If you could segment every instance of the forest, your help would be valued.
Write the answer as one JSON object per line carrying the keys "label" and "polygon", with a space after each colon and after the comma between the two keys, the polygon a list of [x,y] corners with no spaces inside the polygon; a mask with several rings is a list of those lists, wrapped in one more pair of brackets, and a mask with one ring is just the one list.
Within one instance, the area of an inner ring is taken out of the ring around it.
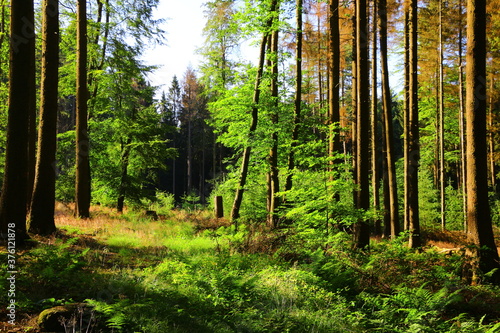
{"label": "forest", "polygon": [[186,68],[183,75],[156,87],[148,78],[163,65],[147,65],[143,58],[148,48],[168,44],[168,35],[183,33],[169,30],[168,13],[158,13],[160,0],[0,0],[0,332],[488,332],[500,332],[500,126],[500,64],[500,2],[496,0],[200,0],[204,13],[203,43],[196,51],[202,60],[200,66]]}

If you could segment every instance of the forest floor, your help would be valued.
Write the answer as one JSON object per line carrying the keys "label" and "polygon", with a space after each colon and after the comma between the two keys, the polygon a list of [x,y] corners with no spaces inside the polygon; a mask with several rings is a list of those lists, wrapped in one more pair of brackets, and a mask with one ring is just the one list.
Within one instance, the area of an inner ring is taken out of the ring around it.
{"label": "forest floor", "polygon": [[[420,253],[407,249],[404,240],[387,241],[374,239],[369,254],[351,250],[349,234],[341,233],[326,236],[316,231],[285,229],[270,233],[256,226],[235,232],[226,220],[213,218],[209,211],[175,211],[154,221],[141,212],[127,212],[121,215],[106,207],[92,206],[92,220],[74,219],[71,206],[58,204],[56,216],[57,234],[47,237],[33,236],[32,247],[17,251],[16,258],[19,269],[15,282],[15,325],[9,325],[6,306],[0,309],[0,332],[39,332],[38,315],[45,309],[78,304],[78,308],[69,317],[59,318],[64,327],[61,332],[352,332],[500,332],[500,288],[487,284],[471,286],[467,261],[464,255],[467,244],[464,233],[457,231],[424,231],[426,244]],[[0,303],[6,304],[10,301],[6,252],[5,246],[1,248]]]}

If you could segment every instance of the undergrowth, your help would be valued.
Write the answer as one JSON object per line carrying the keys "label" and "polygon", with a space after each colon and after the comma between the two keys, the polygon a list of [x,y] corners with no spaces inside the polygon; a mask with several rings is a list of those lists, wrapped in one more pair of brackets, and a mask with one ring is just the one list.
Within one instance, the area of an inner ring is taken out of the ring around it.
{"label": "undergrowth", "polygon": [[[236,231],[225,223],[201,214],[171,213],[167,220],[155,221],[134,213],[122,217],[103,210],[89,223],[62,215],[57,223],[61,231],[57,237],[37,238],[37,245],[21,254],[18,259],[23,272],[17,277],[18,307],[26,319],[18,323],[26,331],[37,332],[34,319],[42,310],[56,305],[81,302],[90,306],[101,323],[90,330],[96,332],[369,332],[500,332],[500,289],[487,285],[471,287],[466,283],[464,259],[460,252],[444,254],[433,248],[425,248],[418,252],[407,248],[403,239],[373,241],[370,252],[353,251],[350,236],[345,233],[328,233],[312,229],[295,230],[290,228],[272,232],[256,227],[241,227]],[[1,288],[6,291],[6,269],[2,266]],[[7,295],[2,291],[0,301],[5,304]],[[185,220],[190,216],[196,216],[194,220]],[[218,222],[227,226],[217,228]]]}

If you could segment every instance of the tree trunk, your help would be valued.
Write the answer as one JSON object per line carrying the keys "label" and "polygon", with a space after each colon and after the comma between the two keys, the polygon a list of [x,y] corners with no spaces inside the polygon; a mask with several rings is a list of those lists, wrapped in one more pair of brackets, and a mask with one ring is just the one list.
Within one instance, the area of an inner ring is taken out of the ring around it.
{"label": "tree trunk", "polygon": [[[331,126],[338,126],[340,122],[339,85],[340,79],[340,42],[339,19],[339,4],[338,0],[330,0],[329,9],[329,46],[330,56],[329,58],[331,62],[329,68],[329,99],[328,124]],[[339,136],[338,129],[329,128],[329,149],[330,165],[332,166],[338,163],[333,157],[340,152],[340,138]]]}
{"label": "tree trunk", "polygon": [[292,133],[292,138],[288,162],[288,172],[285,184],[285,191],[289,191],[292,189],[293,181],[293,173],[295,166],[295,150],[297,146],[301,119],[302,89],[302,57],[303,35],[302,28],[303,30],[303,22],[302,18],[303,12],[303,0],[297,0],[296,7],[297,32],[296,61],[296,87],[294,105],[294,121]]}
{"label": "tree trunk", "polygon": [[75,215],[80,218],[90,218],[91,184],[90,173],[89,152],[88,117],[88,112],[87,103],[88,99],[87,78],[87,31],[86,4],[86,0],[78,0],[77,5],[77,74],[76,91],[77,91],[76,102],[76,181],[75,185],[76,207]]}
{"label": "tree trunk", "polygon": [[[466,70],[466,127],[467,141],[466,145],[467,161],[467,208],[468,238],[476,247],[471,249],[473,258],[477,264],[478,273],[484,274],[500,268],[498,254],[493,234],[488,194],[488,168],[487,164],[486,125],[487,119],[486,88],[486,0],[467,0],[467,47]],[[494,283],[500,283],[500,270],[498,270],[490,277]],[[475,280],[480,279],[476,273]]]}
{"label": "tree trunk", "polygon": [[121,162],[121,172],[120,183],[118,192],[117,207],[117,212],[122,213],[123,211],[125,198],[128,187],[128,169],[130,153],[131,149],[130,146],[132,142],[132,138],[128,138],[126,142],[122,147]]}
{"label": "tree trunk", "polygon": [[380,50],[382,73],[382,87],[384,132],[385,142],[385,153],[389,191],[389,208],[391,232],[391,237],[397,237],[400,231],[399,220],[399,214],[395,166],[394,147],[394,139],[392,117],[392,101],[389,82],[388,58],[387,43],[387,0],[379,0],[379,12],[380,34]]}
{"label": "tree trunk", "polygon": [[409,60],[408,71],[409,75],[408,126],[408,141],[408,150],[406,155],[408,166],[408,186],[407,191],[408,217],[408,221],[410,233],[409,244],[410,248],[416,248],[421,246],[419,215],[418,184],[418,166],[420,157],[419,144],[418,102],[418,57],[417,53],[418,49],[417,30],[418,32],[417,10],[417,0],[411,0],[408,8],[409,28]]}
{"label": "tree trunk", "polygon": [[439,113],[438,117],[439,125],[439,129],[438,133],[439,137],[439,186],[440,190],[441,226],[442,230],[446,230],[446,206],[445,183],[445,172],[444,149],[444,77],[444,71],[443,64],[444,60],[443,53],[443,49],[444,45],[443,40],[443,1],[440,0],[439,5],[439,90],[438,94],[439,108]]}
{"label": "tree trunk", "polygon": [[[371,178],[372,186],[373,206],[376,212],[380,212],[380,179],[378,143],[379,138],[378,127],[378,101],[377,92],[378,88],[377,61],[377,0],[373,0],[372,47],[372,68],[371,70],[372,74],[371,122],[371,144],[372,180]],[[374,224],[374,235],[382,235],[381,220],[377,217],[375,217]]]}
{"label": "tree trunk", "polygon": [[[279,197],[276,195],[279,191],[279,180],[278,157],[278,123],[279,119],[278,110],[278,98],[279,93],[278,88],[278,44],[279,32],[277,28],[272,32],[271,43],[271,96],[273,108],[271,111],[271,120],[274,130],[271,137],[272,146],[269,153],[270,174],[269,172],[270,185],[268,203],[269,201],[268,220],[268,226],[272,229],[276,228],[278,223],[277,209],[280,203]],[[273,1],[271,7],[271,11],[275,13],[275,19],[278,20],[278,1]]]}
{"label": "tree trunk", "polygon": [[33,85],[28,84],[33,77],[32,72],[34,68],[31,63],[34,58],[33,54],[35,51],[31,40],[35,38],[34,25],[34,8],[32,0],[12,0],[10,5],[11,11],[11,20],[10,24],[11,36],[10,63],[7,138],[6,147],[4,176],[0,201],[0,230],[2,237],[14,241],[20,246],[28,237],[26,230],[28,156],[29,115],[30,101],[27,95],[33,94]]}
{"label": "tree trunk", "polygon": [[[260,98],[260,86],[263,73],[266,49],[266,45],[268,40],[268,34],[264,33],[261,43],[258,70],[256,77],[254,90],[252,112],[251,111],[252,118],[249,133],[249,141],[251,142],[254,136],[258,121],[258,106]],[[240,216],[240,210],[247,178],[251,151],[251,143],[245,147],[243,152],[241,169],[240,172],[240,177],[231,212],[231,219],[237,228],[237,221]],[[268,22],[268,28],[272,24]]]}
{"label": "tree trunk", "polygon": [[56,166],[57,131],[58,91],[59,42],[58,0],[44,0],[42,7],[43,12],[42,35],[42,60],[40,106],[40,124],[38,140],[38,151],[36,167],[36,175],[29,221],[29,231],[38,234],[49,234],[56,231],[54,219],[55,202]]}
{"label": "tree trunk", "polygon": [[[370,190],[369,186],[370,156],[370,122],[369,71],[368,49],[369,45],[367,23],[367,0],[356,0],[356,17],[357,77],[357,132],[356,139],[357,143],[356,160],[356,183],[358,187],[356,191],[356,208],[367,211],[370,207]],[[354,235],[356,248],[365,248],[369,246],[370,229],[367,220],[360,220],[355,225],[355,231]]]}
{"label": "tree trunk", "polygon": [[459,50],[458,54],[459,60],[459,109],[460,145],[461,158],[462,194],[463,210],[463,214],[464,224],[463,222],[464,231],[467,232],[467,203],[466,186],[467,182],[466,177],[466,161],[467,157],[465,149],[466,144],[465,131],[465,125],[464,121],[465,111],[464,84],[463,79],[464,75],[463,70],[464,64],[463,66],[462,41],[463,35],[462,12],[462,0],[460,0],[459,7],[459,17],[460,21],[459,26]]}
{"label": "tree trunk", "polygon": [[409,43],[410,29],[409,12],[408,3],[405,3],[405,11],[404,18],[405,22],[404,27],[404,121],[403,127],[404,135],[403,149],[404,157],[404,230],[410,230],[409,221],[409,204],[410,200],[409,195],[409,184],[410,156],[409,141],[410,129],[409,124],[410,112],[410,106],[409,102],[410,98],[410,75],[409,68],[410,60]]}

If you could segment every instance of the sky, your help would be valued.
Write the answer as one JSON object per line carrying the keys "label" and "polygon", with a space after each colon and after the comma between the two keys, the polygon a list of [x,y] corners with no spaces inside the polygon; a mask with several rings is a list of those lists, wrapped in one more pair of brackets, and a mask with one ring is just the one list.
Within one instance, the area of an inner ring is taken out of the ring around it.
{"label": "sky", "polygon": [[166,20],[162,27],[167,33],[166,37],[167,39],[166,45],[149,48],[144,54],[143,59],[147,65],[156,65],[161,66],[149,78],[153,86],[160,86],[159,92],[168,90],[175,74],[180,81],[189,66],[196,69],[200,63],[200,57],[196,53],[196,49],[202,46],[204,40],[202,33],[205,23],[203,3],[207,0],[160,0],[160,4],[155,13],[155,18],[161,18]]}

